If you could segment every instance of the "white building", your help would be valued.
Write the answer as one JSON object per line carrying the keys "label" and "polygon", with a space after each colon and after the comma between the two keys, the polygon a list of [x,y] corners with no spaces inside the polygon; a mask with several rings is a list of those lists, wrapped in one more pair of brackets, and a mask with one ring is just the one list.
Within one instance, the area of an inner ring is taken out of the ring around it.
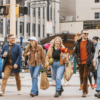
{"label": "white building", "polygon": [[[100,0],[61,0],[61,4],[60,9],[61,9],[60,14],[60,32],[62,32],[64,30],[68,30],[69,32],[78,33],[76,32],[81,32],[82,29],[86,29],[88,30],[90,34],[89,33],[89,38],[93,39],[91,38],[94,36],[99,36],[100,38]],[[67,9],[66,11],[62,9]]]}
{"label": "white building", "polygon": [[[30,8],[29,10],[30,4],[29,5],[28,0],[26,0],[25,3],[24,7],[25,6],[28,7],[28,14],[23,16],[20,18],[16,18],[16,39],[17,37],[16,42],[19,43],[20,41],[20,37],[21,37],[25,38],[23,40],[24,43],[23,44],[24,47],[28,42],[28,38],[31,36],[35,36],[38,40],[42,39],[42,38],[47,36],[46,30],[47,18],[47,6],[43,8],[36,8],[34,9]],[[53,32],[52,34],[56,33],[60,33],[59,32],[59,0],[55,0],[58,1],[58,2],[52,2],[50,3],[50,7],[49,12],[50,10],[49,20],[52,21],[52,28]],[[5,32],[6,31],[5,28],[6,25],[5,18],[1,18],[0,21],[0,41],[4,42]],[[10,2],[10,0],[0,0],[0,5],[2,6],[4,4],[9,4]],[[7,32],[9,35],[10,30],[9,32],[9,27],[10,23],[9,18],[7,18],[8,20],[8,28]],[[44,1],[40,3],[44,3],[48,4],[46,3],[48,2]],[[30,0],[33,1],[35,0]]]}

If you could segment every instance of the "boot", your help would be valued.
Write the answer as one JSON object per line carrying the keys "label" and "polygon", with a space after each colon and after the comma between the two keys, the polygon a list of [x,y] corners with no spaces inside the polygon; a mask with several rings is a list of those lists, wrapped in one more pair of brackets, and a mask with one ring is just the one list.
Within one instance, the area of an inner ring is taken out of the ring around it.
{"label": "boot", "polygon": [[82,97],[86,97],[86,93],[83,93]]}
{"label": "boot", "polygon": [[93,96],[100,98],[100,91]]}
{"label": "boot", "polygon": [[80,86],[79,90],[82,90],[83,88],[83,84],[80,84]]}
{"label": "boot", "polygon": [[90,83],[91,88],[94,89],[94,87],[92,83]]}
{"label": "boot", "polygon": [[57,90],[54,96],[55,97],[59,97],[60,95],[60,91]]}
{"label": "boot", "polygon": [[64,92],[63,86],[61,86],[60,95],[62,95],[63,90]]}

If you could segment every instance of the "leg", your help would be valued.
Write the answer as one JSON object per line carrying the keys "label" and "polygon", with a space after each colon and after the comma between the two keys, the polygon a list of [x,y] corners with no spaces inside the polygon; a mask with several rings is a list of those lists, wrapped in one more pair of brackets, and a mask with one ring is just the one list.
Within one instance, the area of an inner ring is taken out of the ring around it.
{"label": "leg", "polygon": [[21,86],[20,73],[18,72],[16,73],[14,73],[14,75],[16,80],[17,90],[20,91],[21,90]]}
{"label": "leg", "polygon": [[13,67],[8,65],[6,66],[5,66],[3,79],[2,81],[1,90],[4,94],[5,90],[8,78],[9,78],[10,73],[11,73],[13,68],[11,68]]}
{"label": "leg", "polygon": [[90,66],[85,66],[84,64],[84,68],[83,81],[83,93],[88,93],[88,84],[87,86],[88,82],[88,77],[90,69]]}
{"label": "leg", "polygon": [[88,78],[90,83],[92,83],[92,79],[89,71],[89,75]]}
{"label": "leg", "polygon": [[56,77],[56,90],[60,91],[61,89],[61,80],[63,76],[65,68],[65,66],[64,65],[60,65],[60,62],[58,62],[57,65],[58,65]]}
{"label": "leg", "polygon": [[33,74],[33,75],[32,79],[33,77],[32,82],[32,88],[31,93],[35,95],[38,93],[38,75],[42,67],[41,65],[39,66],[35,66]]}
{"label": "leg", "polygon": [[79,69],[80,79],[81,83],[83,83],[83,77],[84,69],[84,65],[79,65]]}

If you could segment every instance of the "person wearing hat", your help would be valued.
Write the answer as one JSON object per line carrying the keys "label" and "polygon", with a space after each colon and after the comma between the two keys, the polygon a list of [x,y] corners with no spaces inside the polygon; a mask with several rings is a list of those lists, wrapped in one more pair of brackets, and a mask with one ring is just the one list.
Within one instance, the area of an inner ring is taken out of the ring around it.
{"label": "person wearing hat", "polygon": [[93,61],[93,65],[95,69],[95,71],[93,73],[95,82],[94,87],[95,89],[97,86],[97,68],[98,62],[97,58],[98,56],[98,52],[100,48],[100,46],[98,42],[99,38],[100,37],[94,36],[93,39],[92,39],[95,46],[95,52]]}
{"label": "person wearing hat", "polygon": [[43,62],[43,67],[45,67],[45,56],[44,51],[41,45],[38,44],[37,39],[33,36],[28,39],[29,43],[29,44],[23,54],[24,58],[25,57],[29,56],[29,70],[31,75],[32,81],[32,86],[30,94],[32,97],[37,96],[38,96],[39,91],[38,90],[38,75],[42,67],[41,63]]}

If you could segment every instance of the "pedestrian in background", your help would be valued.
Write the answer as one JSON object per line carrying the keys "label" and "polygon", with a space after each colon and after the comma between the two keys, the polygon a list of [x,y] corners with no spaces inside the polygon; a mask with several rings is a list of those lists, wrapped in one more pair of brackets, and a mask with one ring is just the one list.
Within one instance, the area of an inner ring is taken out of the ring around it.
{"label": "pedestrian in background", "polygon": [[95,96],[96,97],[100,98],[100,51],[99,49],[97,60],[98,60],[97,73],[97,86],[96,90],[97,94],[96,92]]}
{"label": "pedestrian in background", "polygon": [[54,60],[53,64],[52,65],[53,72],[55,81],[56,81],[56,92],[54,96],[55,97],[59,97],[62,93],[64,91],[62,85],[61,84],[61,80],[63,77],[65,67],[65,63],[69,62],[68,61],[68,54],[66,53],[63,54],[60,50],[60,47],[65,48],[63,44],[62,39],[60,37],[56,37],[54,40],[54,43],[53,44],[49,49],[47,53],[46,59],[46,63],[45,66],[49,69],[50,66],[49,63],[50,58],[53,58]]}
{"label": "pedestrian in background", "polygon": [[42,47],[42,46],[39,45],[36,38],[32,36],[33,37],[30,37],[28,41],[29,41],[29,44],[26,49],[24,53],[23,54],[24,58],[25,57],[29,56],[29,70],[31,75],[32,81],[32,86],[30,94],[32,97],[37,96],[38,96],[39,92],[38,87],[38,75],[42,67],[41,63],[43,62],[43,67],[45,67],[45,56],[44,51]]}
{"label": "pedestrian in background", "polygon": [[95,50],[94,43],[90,40],[88,38],[88,34],[89,34],[87,30],[82,30],[81,33],[82,38],[77,41],[76,48],[75,46],[74,56],[79,67],[80,79],[83,84],[83,93],[82,97],[86,97],[86,94],[88,94],[88,76],[90,71],[90,67],[92,63],[92,61],[94,57]]}
{"label": "pedestrian in background", "polygon": [[[49,49],[54,43],[54,39],[53,39],[49,42],[51,43],[46,43],[44,46],[48,51]],[[53,82],[52,85],[54,86],[55,85],[55,81],[53,71],[52,65],[50,65],[51,70],[51,74]]]}
{"label": "pedestrian in background", "polygon": [[21,82],[20,77],[21,67],[21,63],[22,51],[20,45],[16,44],[15,41],[15,36],[13,34],[9,34],[11,35],[8,35],[8,38],[9,44],[5,45],[2,50],[0,57],[4,59],[3,64],[2,70],[4,73],[4,75],[2,81],[1,87],[0,96],[3,96],[4,95],[7,82],[9,76],[11,72],[13,72],[16,80],[17,89],[18,91],[18,95],[19,95],[23,94],[21,92]]}

